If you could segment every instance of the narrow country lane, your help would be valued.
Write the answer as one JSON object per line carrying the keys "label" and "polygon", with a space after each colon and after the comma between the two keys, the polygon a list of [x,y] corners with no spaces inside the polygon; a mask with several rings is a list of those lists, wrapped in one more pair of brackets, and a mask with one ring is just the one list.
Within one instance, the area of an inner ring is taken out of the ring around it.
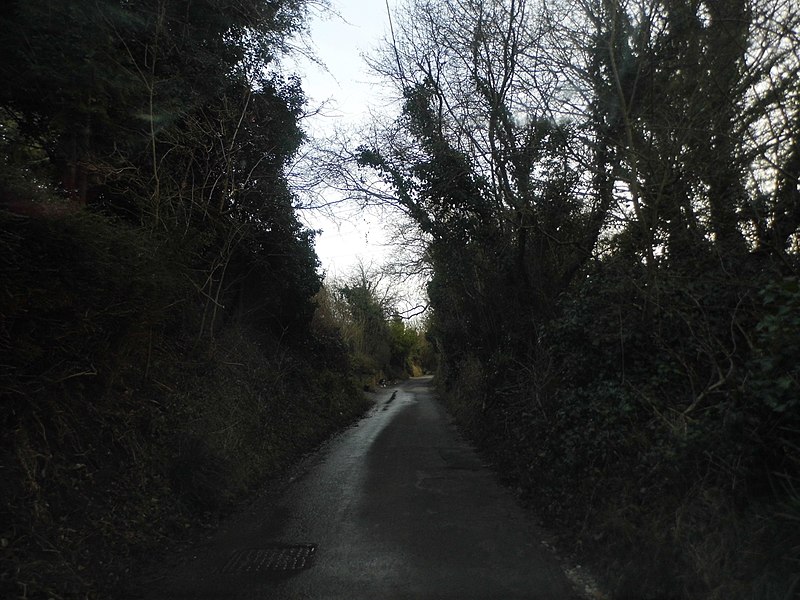
{"label": "narrow country lane", "polygon": [[[529,516],[517,506],[511,493],[499,485],[469,445],[461,438],[441,405],[434,398],[430,378],[417,378],[378,393],[378,405],[359,424],[333,440],[301,466],[279,494],[266,495],[233,519],[188,563],[151,585],[150,599],[340,599],[491,598],[567,599],[573,597],[572,589],[554,559],[540,544],[541,537]],[[307,568],[281,574],[265,568],[279,554],[287,564],[300,564],[314,549]],[[291,546],[282,551],[277,544]]]}

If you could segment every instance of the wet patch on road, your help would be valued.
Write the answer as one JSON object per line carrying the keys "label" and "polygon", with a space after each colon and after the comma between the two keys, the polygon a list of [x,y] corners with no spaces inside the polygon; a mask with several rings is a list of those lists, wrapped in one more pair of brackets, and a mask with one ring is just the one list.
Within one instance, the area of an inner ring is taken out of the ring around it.
{"label": "wet patch on road", "polygon": [[448,468],[454,470],[479,471],[485,468],[486,466],[475,453],[463,448],[451,448],[443,447],[438,449],[438,453],[441,458],[446,464]]}
{"label": "wet patch on road", "polygon": [[317,549],[315,544],[275,544],[264,547],[236,550],[221,569],[219,573],[230,574],[259,573],[266,573],[287,574],[303,570],[311,566]]}
{"label": "wet patch on road", "polygon": [[388,401],[384,404],[383,409],[384,411],[388,410],[389,406],[396,398],[397,394],[397,390],[395,390],[392,394]]}
{"label": "wet patch on road", "polygon": [[426,477],[419,480],[416,486],[418,489],[443,495],[467,492],[470,488],[470,483],[463,480],[441,477]]}

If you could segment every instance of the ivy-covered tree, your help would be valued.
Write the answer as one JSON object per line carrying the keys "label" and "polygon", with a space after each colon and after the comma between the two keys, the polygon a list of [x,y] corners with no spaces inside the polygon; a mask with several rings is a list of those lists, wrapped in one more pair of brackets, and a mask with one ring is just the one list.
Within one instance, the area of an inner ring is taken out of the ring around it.
{"label": "ivy-covered tree", "polygon": [[[736,544],[704,552],[701,566],[685,558],[694,532],[728,527],[724,517],[712,517],[711,496],[756,514],[759,504],[795,506],[789,518],[796,519],[798,468],[795,403],[788,399],[798,388],[784,349],[793,345],[799,234],[797,124],[800,72],[800,10],[788,0],[695,1],[561,0],[546,3],[529,0],[410,0],[400,5],[384,48],[371,63],[399,98],[402,114],[389,125],[376,123],[374,136],[360,150],[361,191],[400,207],[419,227],[426,242],[423,255],[430,265],[431,335],[441,352],[440,379],[454,409],[476,436],[538,498],[550,514],[586,524],[599,521],[594,540],[625,537],[613,515],[651,504],[660,515],[695,515],[684,532],[637,513],[622,525],[669,531],[669,539],[641,537],[620,555],[648,577],[620,577],[619,597],[662,597],[681,587],[688,598],[755,593],[771,576],[780,577],[786,594],[796,536],[781,537],[778,562],[761,530],[748,529],[760,553],[747,567],[758,571],[742,589],[726,581],[737,573]],[[646,564],[638,550],[646,544],[670,566]]]}

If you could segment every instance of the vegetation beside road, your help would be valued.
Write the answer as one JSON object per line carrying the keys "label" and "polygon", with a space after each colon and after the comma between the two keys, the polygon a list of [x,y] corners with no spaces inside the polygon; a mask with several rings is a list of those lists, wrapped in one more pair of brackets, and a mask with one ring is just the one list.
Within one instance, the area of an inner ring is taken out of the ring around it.
{"label": "vegetation beside road", "polygon": [[0,585],[3,598],[109,598],[140,561],[153,558],[193,530],[210,526],[245,494],[366,410],[362,379],[381,375],[354,368],[339,322],[323,317],[320,274],[311,232],[297,218],[299,200],[286,175],[305,137],[300,125],[304,100],[298,79],[282,75],[278,59],[289,46],[288,39],[304,28],[306,4],[294,0],[178,3],[146,0],[75,3],[12,0],[0,8],[0,174]]}
{"label": "vegetation beside road", "polygon": [[395,205],[415,227],[403,229],[420,255],[408,274],[428,273],[431,310],[423,326],[409,326],[369,272],[323,286],[311,232],[296,217],[302,203],[287,174],[305,140],[303,92],[298,78],[282,74],[279,59],[303,24],[307,5],[294,0],[171,1],[101,0],[84,4],[9,0],[0,11],[0,145],[0,420],[0,594],[25,598],[108,597],[141,558],[193,528],[208,526],[254,486],[364,410],[363,387],[438,365],[438,383],[453,412],[525,498],[563,531],[562,548],[594,563],[615,598],[789,599],[800,589],[800,224],[800,8],[792,0],[666,1],[407,0],[394,16],[391,39],[371,63],[403,102],[397,119],[383,114],[359,149],[329,150],[320,169],[340,193]]}
{"label": "vegetation beside road", "polygon": [[397,11],[391,38],[372,60],[373,68],[404,102],[400,118],[376,123],[348,183],[368,195],[391,187],[397,206],[418,226],[423,261],[430,271],[431,336],[441,355],[438,382],[454,413],[544,518],[564,529],[563,549],[594,563],[614,598],[789,599],[800,589],[800,378],[795,358],[800,347],[800,251],[800,129],[800,8],[783,0],[702,1],[441,1],[434,3],[409,0]]}
{"label": "vegetation beside road", "polygon": [[142,242],[139,231],[88,213],[56,219],[3,221],[3,259],[6,290],[13,292],[1,302],[9,336],[4,339],[2,470],[1,590],[3,597],[49,598],[112,597],[139,566],[158,557],[199,529],[210,528],[235,504],[333,432],[349,424],[367,409],[370,403],[348,375],[347,356],[334,333],[311,324],[285,341],[236,320],[218,326],[213,337],[196,338],[202,311],[190,286],[180,286],[182,272],[175,271],[177,257]]}

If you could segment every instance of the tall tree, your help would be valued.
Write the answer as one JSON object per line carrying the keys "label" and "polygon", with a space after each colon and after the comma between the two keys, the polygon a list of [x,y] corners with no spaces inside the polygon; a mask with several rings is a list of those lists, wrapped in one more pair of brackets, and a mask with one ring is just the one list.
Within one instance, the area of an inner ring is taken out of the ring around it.
{"label": "tall tree", "polygon": [[395,193],[399,204],[431,239],[427,254],[433,262],[435,275],[429,291],[434,309],[439,309],[440,333],[448,331],[446,346],[456,355],[475,351],[485,358],[510,351],[526,353],[537,336],[536,330],[554,314],[557,299],[591,255],[611,205],[609,165],[599,166],[609,183],[595,195],[582,167],[612,160],[606,147],[595,146],[585,153],[580,142],[597,134],[598,123],[569,118],[567,99],[555,92],[562,81],[555,64],[547,61],[545,38],[547,22],[540,8],[526,1],[410,2],[405,5],[382,54],[373,61],[373,67],[395,85],[403,98],[403,116],[385,135],[362,149],[361,163],[376,168]]}
{"label": "tall tree", "polygon": [[[40,148],[46,157],[46,170],[32,161],[17,167],[39,171],[39,181],[51,176],[54,189],[76,204],[89,204],[142,224],[147,231],[184,245],[204,307],[198,335],[213,335],[222,306],[244,302],[237,314],[261,311],[273,328],[309,319],[310,300],[319,285],[311,235],[300,226],[294,213],[294,199],[285,175],[286,165],[305,139],[298,123],[304,100],[298,79],[282,77],[277,71],[275,61],[287,44],[287,37],[301,28],[305,3],[298,0],[235,0],[222,6],[213,1],[175,2],[163,0],[96,0],[82,4],[38,1],[6,3],[0,16],[0,61],[4,80],[16,82],[0,91],[0,112],[19,145]],[[266,285],[268,301],[255,301]]]}

